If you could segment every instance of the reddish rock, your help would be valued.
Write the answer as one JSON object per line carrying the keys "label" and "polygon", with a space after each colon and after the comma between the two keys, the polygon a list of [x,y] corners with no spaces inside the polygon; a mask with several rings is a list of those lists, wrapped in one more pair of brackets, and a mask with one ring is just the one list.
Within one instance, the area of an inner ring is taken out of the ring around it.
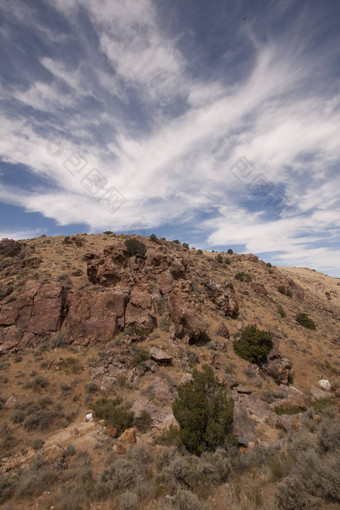
{"label": "reddish rock", "polygon": [[175,284],[176,285],[170,296],[170,301],[169,306],[172,319],[174,323],[176,336],[180,338],[184,338],[189,342],[193,342],[197,341],[205,334],[207,327],[202,318],[202,312],[198,303],[195,303],[191,290],[190,282],[181,280]]}
{"label": "reddish rock", "polygon": [[158,279],[159,289],[161,294],[163,295],[167,295],[173,290],[175,282],[173,277],[169,270],[165,272],[160,274]]}
{"label": "reddish rock", "polygon": [[107,433],[108,437],[113,438],[115,438],[117,435],[117,429],[114,427],[111,426],[107,428]]}
{"label": "reddish rock", "polygon": [[0,332],[0,347],[3,352],[18,347],[22,348],[33,343],[35,339],[35,335],[47,335],[52,333],[58,331],[62,323],[64,315],[65,297],[65,290],[61,284],[53,282],[42,284],[34,284],[28,289],[23,291],[16,300],[6,305],[1,309],[0,316],[0,326],[5,326]]}
{"label": "reddish rock", "polygon": [[126,451],[126,447],[121,444],[120,442],[116,442],[113,448],[119,455],[123,455]]}
{"label": "reddish rock", "polygon": [[129,428],[131,429],[126,429],[122,434],[119,439],[124,442],[133,443],[137,442],[136,441],[136,428]]}
{"label": "reddish rock", "polygon": [[282,357],[278,349],[277,344],[274,344],[273,348],[268,356],[268,361],[261,365],[262,370],[268,375],[272,377],[277,384],[282,384],[286,385],[289,383],[289,379],[290,371],[293,365],[292,361],[286,357]]}
{"label": "reddish rock", "polygon": [[263,284],[259,283],[251,283],[251,286],[253,290],[254,290],[256,294],[265,295],[265,296],[269,294],[268,293],[266,289]]}
{"label": "reddish rock", "polygon": [[88,287],[78,291],[70,291],[67,302],[68,314],[65,322],[68,334],[68,341],[83,345],[109,342],[124,324],[125,304],[128,298],[128,294],[127,290],[122,288],[113,290],[97,287]]}
{"label": "reddish rock", "polygon": [[155,311],[149,289],[149,284],[142,286],[133,288],[130,295],[130,299],[126,309],[125,320],[125,327],[133,326],[137,331],[141,330],[150,333],[156,325]]}

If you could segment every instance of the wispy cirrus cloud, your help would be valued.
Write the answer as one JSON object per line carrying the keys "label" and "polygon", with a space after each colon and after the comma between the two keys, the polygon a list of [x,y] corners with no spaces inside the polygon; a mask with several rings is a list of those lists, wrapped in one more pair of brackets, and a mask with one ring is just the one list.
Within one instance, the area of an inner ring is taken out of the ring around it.
{"label": "wispy cirrus cloud", "polygon": [[[101,2],[100,9],[94,0],[49,2],[39,10],[20,0],[11,9],[6,1],[2,8],[6,24],[0,35],[13,61],[6,64],[0,96],[2,103],[0,154],[4,164],[22,165],[28,174],[41,178],[41,182],[29,187],[12,183],[6,172],[0,178],[0,199],[53,219],[60,225],[87,223],[91,230],[102,229],[128,230],[142,216],[145,228],[163,228],[173,224],[195,234],[202,246],[242,245],[247,250],[268,254],[283,262],[333,269],[338,267],[339,200],[338,196],[340,151],[338,140],[340,125],[339,77],[334,70],[335,54],[334,49],[340,33],[333,32],[331,43],[325,37],[326,30],[330,30],[334,13],[323,17],[306,2],[279,2],[263,16],[254,9],[236,25],[231,23],[225,27],[240,44],[226,48],[222,34],[218,42],[223,50],[207,73],[197,67],[197,55],[213,54],[213,46],[203,45],[194,51],[188,41],[198,29],[194,22],[170,23],[166,12],[181,15],[181,4],[167,5],[165,9],[150,0]],[[113,215],[101,200],[87,192],[82,183],[82,176],[68,171],[66,163],[74,153],[87,162],[86,171],[97,168],[109,187],[116,187],[126,198],[124,205]],[[291,207],[276,210],[249,194],[249,181],[239,180],[231,170],[238,158],[246,158],[254,168],[255,175],[264,175],[275,188],[284,191]],[[30,56],[20,81],[15,71],[22,59],[28,39],[31,43]],[[59,155],[51,154],[47,146],[57,140],[62,149]],[[242,10],[230,4],[230,19],[234,20]],[[203,35],[209,42],[210,29],[206,27]],[[22,36],[15,30],[21,26]]]}

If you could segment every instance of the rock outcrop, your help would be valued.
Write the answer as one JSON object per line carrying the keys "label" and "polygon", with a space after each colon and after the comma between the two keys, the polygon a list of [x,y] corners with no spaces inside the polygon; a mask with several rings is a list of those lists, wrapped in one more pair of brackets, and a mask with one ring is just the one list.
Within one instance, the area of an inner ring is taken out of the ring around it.
{"label": "rock outcrop", "polygon": [[281,384],[285,385],[289,384],[290,371],[293,365],[292,361],[288,358],[281,355],[278,348],[275,343],[273,348],[269,353],[267,362],[261,365],[262,370],[268,375],[274,379],[277,384]]}

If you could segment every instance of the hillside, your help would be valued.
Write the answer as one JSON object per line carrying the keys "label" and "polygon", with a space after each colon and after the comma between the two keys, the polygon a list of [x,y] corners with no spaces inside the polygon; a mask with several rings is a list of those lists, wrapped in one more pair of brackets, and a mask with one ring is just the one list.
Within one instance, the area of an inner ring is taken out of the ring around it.
{"label": "hillside", "polygon": [[[21,241],[2,240],[0,245],[0,423],[2,442],[0,446],[0,491],[3,508],[118,508],[122,509],[145,508],[215,509],[230,508],[277,508],[285,510],[315,505],[319,508],[337,508],[339,491],[322,492],[305,487],[306,498],[294,507],[287,495],[293,488],[284,489],[285,499],[277,496],[278,484],[287,483],[297,457],[290,449],[294,445],[316,442],[327,423],[334,433],[330,440],[339,445],[338,415],[340,398],[340,280],[307,269],[274,267],[251,254],[246,255],[204,252],[176,242],[107,233],[103,235],[80,234],[69,237],[40,238]],[[209,452],[201,457],[200,473],[185,475],[183,471],[192,469],[192,458],[178,442],[177,423],[171,408],[180,387],[192,379],[193,370],[207,365],[213,368],[216,378],[227,385],[234,402],[233,433],[236,439],[232,455],[223,461]],[[273,346],[265,362],[254,364],[239,357],[232,346],[249,324],[272,333]],[[120,417],[105,414],[104,407],[114,396],[119,398]],[[297,321],[298,314],[306,314],[315,323],[315,329],[306,328]],[[98,480],[107,482],[106,478],[121,480],[114,488],[98,489]],[[212,468],[213,464],[226,473],[218,477]],[[111,467],[118,463],[120,471],[114,475]],[[96,418],[84,421],[89,412]],[[320,379],[330,381],[323,388]]]}

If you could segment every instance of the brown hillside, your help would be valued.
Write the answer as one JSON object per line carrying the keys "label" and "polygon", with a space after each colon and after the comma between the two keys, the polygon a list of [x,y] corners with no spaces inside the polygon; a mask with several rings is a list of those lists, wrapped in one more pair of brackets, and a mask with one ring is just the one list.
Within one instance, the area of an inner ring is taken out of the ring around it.
{"label": "brown hillside", "polygon": [[[0,447],[0,471],[17,485],[2,502],[14,501],[12,508],[88,508],[140,508],[204,508],[177,503],[182,495],[172,496],[169,481],[157,480],[158,489],[143,493],[139,489],[137,506],[119,503],[122,487],[115,499],[93,495],[67,507],[64,492],[80,483],[75,471],[90,469],[95,481],[115,457],[138,464],[134,456],[142,447],[157,454],[163,447],[153,444],[170,425],[178,426],[171,409],[178,387],[191,379],[193,370],[209,364],[219,380],[227,384],[234,398],[234,433],[241,445],[282,448],[304,425],[304,412],[317,402],[319,409],[330,407],[336,412],[339,405],[340,345],[340,281],[308,269],[270,267],[252,254],[246,255],[204,252],[170,241],[112,234],[102,235],[79,234],[71,237],[40,238],[21,241],[3,240],[0,244],[0,420],[2,439]],[[284,471],[277,480],[261,473],[259,485],[251,489],[259,492],[259,507],[252,503],[253,493],[244,492],[244,502],[237,495],[237,479],[228,487],[217,483],[214,490],[197,490],[187,482],[181,488],[193,492],[211,508],[224,508],[227,496],[235,508],[272,508],[276,482],[285,476]],[[125,408],[134,415],[137,441],[129,451],[129,441],[119,440],[113,421],[110,426],[99,419],[85,423],[85,415],[95,411],[98,398],[109,398],[120,397]],[[234,351],[233,344],[248,324],[273,333],[274,346],[266,361],[259,366],[239,357]],[[38,481],[27,489],[27,478],[38,475],[29,471],[36,459],[31,440],[43,438],[42,460],[53,473],[49,482]],[[144,243],[147,253],[134,255],[127,252],[127,239]],[[317,329],[306,329],[295,320],[299,313],[306,313],[315,323]],[[319,508],[335,508],[334,498],[318,500]],[[162,469],[154,458],[148,468],[154,474]],[[319,379],[329,379],[332,389],[320,389]],[[251,487],[254,472],[243,473]],[[78,454],[64,453],[71,442]],[[322,415],[315,422],[321,427]]]}

